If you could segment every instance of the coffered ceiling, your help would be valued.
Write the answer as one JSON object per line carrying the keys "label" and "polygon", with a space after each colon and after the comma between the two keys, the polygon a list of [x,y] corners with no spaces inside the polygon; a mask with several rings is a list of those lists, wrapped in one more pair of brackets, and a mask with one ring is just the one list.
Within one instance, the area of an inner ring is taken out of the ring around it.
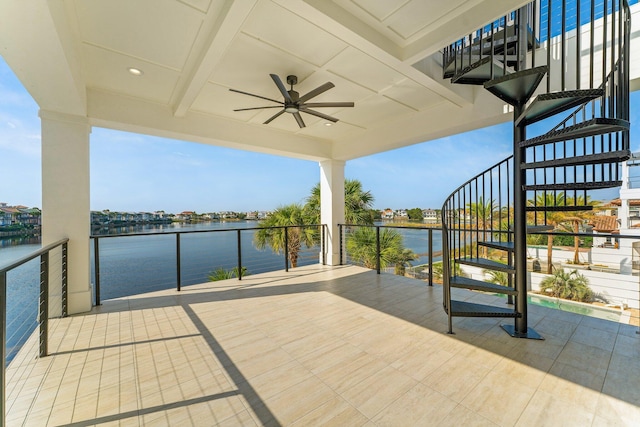
{"label": "coffered ceiling", "polygon": [[[314,160],[333,159],[347,160],[506,120],[502,105],[479,88],[451,85],[441,77],[439,48],[524,2],[520,0],[80,0],[21,1],[13,0],[0,3],[0,52],[42,109],[87,117],[93,125]],[[284,83],[288,74],[299,77],[295,88],[301,95],[329,81],[336,86],[314,98],[312,102],[354,101],[354,108],[317,108],[322,112],[340,120],[329,127],[323,118],[302,114],[307,127],[300,128],[291,114],[283,114],[266,125],[262,123],[279,110],[232,110],[275,104],[228,90],[232,88],[279,100],[283,97],[270,77],[271,73],[279,75]],[[142,76],[131,75],[129,68],[142,70]]]}

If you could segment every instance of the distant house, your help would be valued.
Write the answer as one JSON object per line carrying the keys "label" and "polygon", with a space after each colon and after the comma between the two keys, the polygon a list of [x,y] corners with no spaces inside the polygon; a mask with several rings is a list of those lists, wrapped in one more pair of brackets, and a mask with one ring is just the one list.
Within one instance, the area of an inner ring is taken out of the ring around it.
{"label": "distant house", "polygon": [[257,220],[258,218],[258,213],[257,211],[253,211],[251,212],[246,212],[246,214],[245,218],[248,220]]}
{"label": "distant house", "polygon": [[233,219],[237,218],[237,214],[235,212],[227,211],[222,211],[224,212],[220,212],[220,217],[224,219]]}
{"label": "distant house", "polygon": [[394,217],[394,213],[392,209],[388,208],[382,211],[381,212],[381,218],[384,219],[393,219]]}
{"label": "distant house", "polygon": [[183,211],[183,212],[176,214],[177,219],[184,221],[189,221],[194,218],[195,212],[193,211]]}
{"label": "distant house", "polygon": [[407,211],[404,209],[399,209],[395,211],[394,214],[396,217],[405,218],[409,217]]}
{"label": "distant house", "polygon": [[36,227],[41,225],[41,211],[37,208],[30,208],[21,205],[15,206],[9,206],[4,202],[0,204],[0,226],[5,226],[18,225],[18,224],[29,227]]}
{"label": "distant house", "polygon": [[422,213],[423,219],[424,222],[430,224],[435,224],[439,223],[437,212],[436,210],[430,209],[423,209]]}

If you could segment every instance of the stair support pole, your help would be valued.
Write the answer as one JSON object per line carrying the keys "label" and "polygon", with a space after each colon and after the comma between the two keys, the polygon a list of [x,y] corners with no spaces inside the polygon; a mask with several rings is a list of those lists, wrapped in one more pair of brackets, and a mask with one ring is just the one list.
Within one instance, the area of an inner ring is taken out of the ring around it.
{"label": "stair support pole", "polygon": [[525,162],[525,148],[520,148],[520,142],[526,140],[526,125],[515,125],[515,120],[523,112],[525,105],[521,104],[514,107],[513,149],[514,153],[514,207],[514,222],[513,226],[514,236],[514,249],[513,258],[515,273],[515,288],[517,292],[515,308],[519,315],[515,320],[515,325],[502,325],[503,329],[513,337],[535,339],[543,339],[536,331],[528,327],[527,306],[527,296],[526,219],[526,193],[524,189],[526,182],[526,170],[521,167]]}

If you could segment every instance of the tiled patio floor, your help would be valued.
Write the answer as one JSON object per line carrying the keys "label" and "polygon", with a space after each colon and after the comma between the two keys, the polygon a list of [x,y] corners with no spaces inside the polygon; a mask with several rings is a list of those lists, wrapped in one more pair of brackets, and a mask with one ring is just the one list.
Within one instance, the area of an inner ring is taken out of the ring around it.
{"label": "tiled patio floor", "polygon": [[[351,266],[333,267],[314,266],[247,277],[240,282],[231,280],[154,293],[108,301],[91,313],[54,321],[50,344],[52,356],[38,360],[34,336],[8,368],[7,425],[53,425],[199,426],[274,425],[507,426],[569,426],[640,425],[640,337],[634,327],[531,305],[529,324],[546,338],[545,342],[510,338],[494,319],[455,319],[456,336],[447,335],[440,286],[428,287],[426,283]],[[490,299],[494,297],[461,290],[458,298]]]}

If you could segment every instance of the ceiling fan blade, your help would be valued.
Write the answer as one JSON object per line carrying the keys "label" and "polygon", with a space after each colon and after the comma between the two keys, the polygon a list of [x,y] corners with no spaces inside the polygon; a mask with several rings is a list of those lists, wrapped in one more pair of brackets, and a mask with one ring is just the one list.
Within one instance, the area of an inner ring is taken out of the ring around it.
{"label": "ceiling fan blade", "polygon": [[303,96],[298,99],[299,103],[304,103],[305,101],[317,96],[326,91],[334,87],[335,86],[332,82],[328,82],[324,84],[309,92]]}
{"label": "ceiling fan blade", "polygon": [[338,119],[316,111],[307,109],[302,109],[302,108],[299,110],[305,113],[319,117],[332,122],[338,122]]}
{"label": "ceiling fan blade", "polygon": [[306,107],[304,108],[311,107],[309,108],[328,107],[354,107],[354,102],[324,102],[322,103],[311,103],[301,104],[300,107]]}
{"label": "ceiling fan blade", "polygon": [[239,93],[258,98],[266,100],[273,102],[279,103],[279,104],[283,105],[283,101],[279,101],[269,98],[258,95],[253,94],[246,92],[230,88],[229,90],[233,92]]}
{"label": "ceiling fan blade", "polygon": [[276,118],[283,114],[286,111],[283,109],[271,117],[266,121],[262,124],[268,124]]}
{"label": "ceiling fan blade", "polygon": [[250,108],[234,109],[233,111],[237,112],[238,111],[245,111],[262,109],[281,108],[283,108],[282,105],[278,105],[280,106],[272,106],[256,107]]}
{"label": "ceiling fan blade", "polygon": [[293,114],[300,128],[302,128],[306,127],[306,126],[299,112]]}
{"label": "ceiling fan blade", "polygon": [[294,102],[286,89],[286,88],[281,80],[278,75],[274,74],[270,74],[271,77],[278,88],[287,102]]}

